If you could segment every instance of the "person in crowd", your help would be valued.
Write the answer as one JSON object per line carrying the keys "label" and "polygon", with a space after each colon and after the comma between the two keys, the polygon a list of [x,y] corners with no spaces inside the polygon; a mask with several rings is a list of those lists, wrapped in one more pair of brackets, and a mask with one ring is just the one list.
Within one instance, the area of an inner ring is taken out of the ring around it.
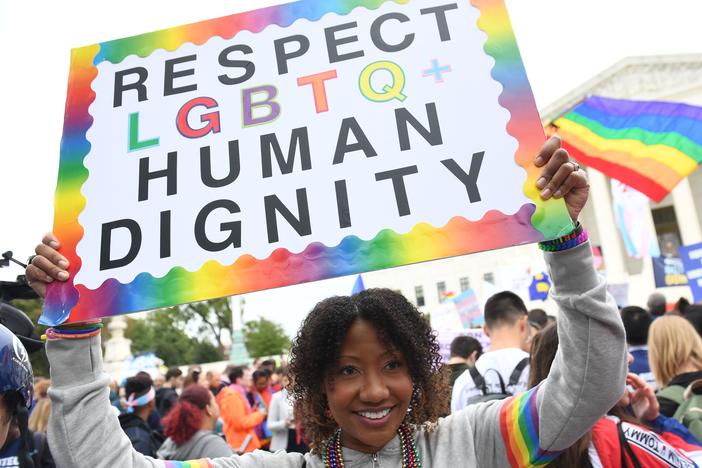
{"label": "person in crowd", "polygon": [[681,315],[691,323],[699,335],[702,336],[702,305],[689,305],[684,307]]}
{"label": "person in crowd", "polygon": [[111,380],[109,384],[109,396],[112,407],[113,406],[115,414],[118,415],[122,414],[126,411],[126,407],[122,407],[122,400],[120,394],[120,387],[119,383],[115,380]]}
{"label": "person in crowd", "polygon": [[28,426],[29,411],[33,398],[33,382],[32,369],[27,351],[17,336],[0,323],[0,467],[15,468],[54,468],[54,463],[48,445],[46,436],[42,433],[31,431]]}
{"label": "person in crowd", "polygon": [[223,431],[227,441],[236,453],[246,453],[259,449],[261,445],[256,429],[266,417],[264,409],[252,407],[247,396],[247,390],[252,386],[251,370],[243,366],[231,368],[229,374],[230,386],[222,389],[217,396],[216,400],[220,408],[220,415],[224,423]]}
{"label": "person in crowd", "polygon": [[48,396],[48,391],[51,382],[47,379],[41,379],[34,387],[34,394],[36,397],[35,403],[28,420],[28,426],[29,430],[35,432],[46,433],[49,417],[51,410],[51,402]]}
{"label": "person in crowd", "polygon": [[680,297],[678,301],[676,302],[674,306],[674,310],[678,312],[680,315],[684,315],[686,310],[689,305],[690,307],[690,303],[687,298],[683,297]]}
{"label": "person in crowd", "polygon": [[[589,431],[548,466],[554,468],[567,468],[610,467],[614,468],[643,467],[692,467],[702,466],[702,445],[687,428],[674,419],[661,415],[654,391],[644,380],[631,372],[627,377],[628,387],[624,392],[621,398],[610,411],[608,416],[601,417]],[[531,368],[529,387],[534,388],[549,376],[558,348],[559,337],[556,327],[549,326],[537,335],[534,339],[531,357]],[[630,363],[634,358],[629,353]]]}
{"label": "person in crowd", "polygon": [[529,329],[527,309],[522,299],[512,292],[504,291],[494,295],[486,302],[484,314],[485,318],[485,331],[491,340],[489,349],[478,358],[475,364],[475,369],[484,380],[484,388],[476,384],[470,369],[466,370],[455,382],[452,392],[451,411],[456,412],[477,401],[486,395],[516,394],[527,389],[529,354],[524,350],[528,348]]}
{"label": "person in crowd", "polygon": [[270,387],[272,392],[275,393],[281,391],[283,387],[282,383],[283,375],[287,373],[285,369],[281,367],[276,367],[273,371],[271,375],[270,382]]}
{"label": "person in crowd", "polygon": [[649,328],[653,320],[652,316],[647,310],[637,306],[628,306],[621,309],[621,314],[626,333],[628,349],[633,358],[633,362],[629,366],[629,371],[636,374],[655,389],[656,385],[655,379],[649,365],[648,348],[647,344]]}
{"label": "person in crowd", "polygon": [[[615,304],[593,267],[592,250],[583,227],[577,225],[569,235],[540,244],[553,281],[552,296],[559,306],[560,348],[550,376],[539,386],[514,398],[472,406],[439,421],[438,416],[447,399],[448,379],[442,367],[439,342],[426,319],[403,295],[387,289],[370,289],[351,296],[329,298],[318,303],[303,321],[290,352],[291,395],[312,453],[256,452],[242,456],[189,462],[191,466],[301,468],[380,465],[384,467],[517,466],[547,465],[591,427],[622,396],[626,375],[626,352],[624,330]],[[100,463],[127,468],[160,467],[163,463],[134,452],[112,418],[108,418],[107,379],[102,370],[100,330],[64,324],[47,344],[53,386],[50,394],[53,404],[50,432],[58,461],[77,468],[92,467]],[[555,136],[546,143],[534,161],[542,173],[536,185],[544,198],[562,197],[574,223],[586,202],[589,188],[586,175],[568,157]],[[52,235],[47,235],[37,249],[37,255],[26,273],[34,290],[44,295],[47,281],[65,281],[70,264],[59,252],[61,243]],[[70,331],[71,340],[62,338],[62,331]]]}
{"label": "person in crowd", "polygon": [[545,328],[548,323],[548,316],[546,312],[542,309],[537,308],[529,311],[528,314],[528,319],[529,331],[528,344],[530,348],[531,342],[536,334],[541,330]]}
{"label": "person in crowd", "polygon": [[287,388],[290,383],[287,371],[283,370],[283,373],[281,381],[282,387],[281,391],[274,393],[272,397],[270,411],[267,418],[268,428],[271,432],[272,436],[269,451],[274,452],[281,450],[292,453],[307,453],[309,449],[304,442],[300,427],[296,422],[293,405]]}
{"label": "person in crowd", "polygon": [[163,442],[163,438],[149,426],[148,420],[156,405],[155,400],[155,392],[151,378],[147,372],[141,372],[127,379],[124,387],[127,398],[127,412],[119,416],[119,422],[122,429],[129,439],[134,449],[143,454],[154,458],[158,449]]}
{"label": "person in crowd", "polygon": [[164,432],[167,438],[157,453],[159,459],[174,460],[182,460],[224,457],[231,456],[233,452],[228,443],[220,436],[213,432],[220,414],[218,405],[213,394],[206,387],[199,385],[190,385],[184,389],[178,400],[169,413],[163,420]]}
{"label": "person in crowd", "polygon": [[[164,439],[163,432],[163,428],[161,424],[161,417],[157,409],[155,407],[150,413],[147,419],[147,423],[152,431],[154,432],[157,439],[162,441]],[[136,374],[136,376],[140,376],[145,380],[151,382],[151,387],[156,391],[152,378],[150,374],[144,371],[141,371]],[[128,410],[128,405],[125,397],[125,411]]]}
{"label": "person in crowd", "polygon": [[189,366],[186,375],[184,379],[183,388],[187,388],[189,386],[193,384],[200,384],[204,382],[204,377],[202,374],[201,366],[196,364]]}
{"label": "person in crowd", "polygon": [[[649,330],[648,345],[650,366],[659,389],[659,393],[669,386],[679,386],[686,388],[694,381],[702,378],[702,339],[691,324],[684,318],[673,315],[667,315],[653,321]],[[676,413],[679,403],[659,394],[660,411],[663,415],[671,417]]]}
{"label": "person in crowd", "polygon": [[[255,408],[261,408],[265,413],[269,412],[273,392],[270,386],[271,371],[263,365],[268,361],[264,361],[259,369],[253,372],[252,377],[252,385],[249,392],[250,400],[250,404]],[[267,426],[267,419],[264,419],[256,429],[256,433],[259,439],[262,449],[268,449],[271,441],[271,434]]]}
{"label": "person in crowd", "polygon": [[156,376],[153,377],[153,388],[157,391],[163,387],[165,383],[165,376],[159,372]]}
{"label": "person in crowd", "polygon": [[177,367],[172,367],[167,370],[165,377],[165,382],[162,387],[156,391],[156,409],[161,417],[165,417],[178,398],[178,394],[183,388],[185,377],[184,379],[183,372]]}
{"label": "person in crowd", "polygon": [[462,336],[455,337],[450,345],[450,357],[447,365],[451,372],[450,381],[451,389],[457,378],[466,370],[470,367],[474,366],[476,361],[481,355],[483,351],[482,346],[478,340],[471,336]]}
{"label": "person in crowd", "polygon": [[206,387],[216,396],[224,385],[222,381],[222,376],[220,372],[215,370],[211,370],[206,372],[205,377]]}
{"label": "person in crowd", "polygon": [[665,296],[661,293],[657,292],[653,292],[649,297],[647,301],[647,307],[654,319],[663,316],[666,312],[667,301]]}
{"label": "person in crowd", "polygon": [[276,367],[276,363],[274,359],[266,359],[262,361],[261,361],[259,367],[258,365],[258,369],[265,369],[269,371],[272,374]]}
{"label": "person in crowd", "polygon": [[252,377],[251,393],[254,405],[257,404],[265,408],[269,408],[273,392],[270,387],[271,372],[266,368],[263,367],[253,372]]}
{"label": "person in crowd", "polygon": [[[33,389],[34,387],[34,392],[32,400],[30,410],[29,409],[30,416],[39,398],[37,390],[37,388],[41,386],[43,381],[49,381],[43,377],[39,376],[38,376],[34,378]],[[48,391],[48,386],[47,389]]]}

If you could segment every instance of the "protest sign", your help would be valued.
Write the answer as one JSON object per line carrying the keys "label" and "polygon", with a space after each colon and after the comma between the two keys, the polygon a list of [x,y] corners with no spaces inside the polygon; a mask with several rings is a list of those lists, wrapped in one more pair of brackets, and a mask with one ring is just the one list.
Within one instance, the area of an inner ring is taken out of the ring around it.
{"label": "protest sign", "polygon": [[49,325],[173,305],[447,257],[558,237],[573,228],[562,201],[541,202],[534,184],[539,171],[532,163],[545,138],[503,0],[476,0],[472,2],[355,0],[305,0],[76,49],[72,53],[57,192],[54,229],[72,266],[69,282],[49,288],[42,323]]}
{"label": "protest sign", "polygon": [[532,301],[538,301],[536,300],[544,301],[548,299],[548,295],[551,287],[551,283],[550,278],[548,274],[543,272],[533,276],[531,285],[529,287],[529,300]]}
{"label": "protest sign", "polygon": [[656,288],[680,286],[684,286],[688,284],[682,260],[676,257],[652,257],[652,261],[655,284]]}
{"label": "protest sign", "polygon": [[464,328],[469,328],[474,325],[481,325],[484,321],[481,307],[475,292],[471,287],[453,299],[454,304],[459,317]]}
{"label": "protest sign", "polygon": [[692,245],[679,247],[679,252],[693,297],[693,302],[698,303],[702,303],[702,243]]}
{"label": "protest sign", "polygon": [[447,301],[440,304],[430,312],[430,319],[433,330],[459,330],[464,328],[463,324],[455,303],[451,301]]}
{"label": "protest sign", "polygon": [[484,353],[489,348],[491,341],[482,328],[470,328],[472,329],[456,330],[452,330],[446,329],[436,330],[437,340],[440,347],[440,354],[442,358],[442,362],[447,363],[450,359],[450,346],[452,341],[459,336],[470,336],[479,341]]}

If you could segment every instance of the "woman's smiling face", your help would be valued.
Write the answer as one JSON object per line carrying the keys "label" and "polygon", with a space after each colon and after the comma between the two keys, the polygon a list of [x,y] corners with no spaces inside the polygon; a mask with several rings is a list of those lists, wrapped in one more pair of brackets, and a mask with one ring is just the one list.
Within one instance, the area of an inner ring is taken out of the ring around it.
{"label": "woman's smiling face", "polygon": [[367,321],[357,320],[350,327],[341,346],[339,362],[325,382],[325,390],[331,414],[342,430],[342,444],[346,447],[369,453],[376,453],[393,438],[404,419],[411,400],[413,387],[406,361],[400,352],[394,349],[387,343],[381,341],[374,326]]}

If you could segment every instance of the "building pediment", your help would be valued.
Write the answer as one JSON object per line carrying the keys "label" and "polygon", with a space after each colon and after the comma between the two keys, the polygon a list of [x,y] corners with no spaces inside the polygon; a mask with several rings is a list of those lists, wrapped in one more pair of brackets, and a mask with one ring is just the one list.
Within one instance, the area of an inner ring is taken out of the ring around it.
{"label": "building pediment", "polygon": [[589,95],[597,95],[616,98],[643,100],[661,100],[685,102],[691,104],[702,105],[702,53],[692,55],[682,55],[631,57],[624,59],[586,82],[541,111],[543,123],[547,124],[568,111]]}

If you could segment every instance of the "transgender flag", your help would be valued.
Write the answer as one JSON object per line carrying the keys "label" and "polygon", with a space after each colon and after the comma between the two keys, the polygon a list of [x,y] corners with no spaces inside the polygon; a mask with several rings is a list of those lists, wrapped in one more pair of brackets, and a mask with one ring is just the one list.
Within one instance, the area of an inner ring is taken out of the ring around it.
{"label": "transgender flag", "polygon": [[649,101],[636,101],[592,96],[553,123],[562,139],[563,145],[576,160],[634,188],[659,203],[680,181],[696,169],[702,162],[702,108],[680,103]]}
{"label": "transgender flag", "polygon": [[648,198],[641,193],[616,180],[611,180],[611,188],[613,209],[616,223],[628,255],[633,258],[657,257],[661,255],[657,238],[648,213],[650,206]]}
{"label": "transgender flag", "polygon": [[454,297],[453,300],[462,323],[463,327],[467,329],[481,324],[483,323],[482,311],[475,292],[472,288],[470,288],[459,295]]}

